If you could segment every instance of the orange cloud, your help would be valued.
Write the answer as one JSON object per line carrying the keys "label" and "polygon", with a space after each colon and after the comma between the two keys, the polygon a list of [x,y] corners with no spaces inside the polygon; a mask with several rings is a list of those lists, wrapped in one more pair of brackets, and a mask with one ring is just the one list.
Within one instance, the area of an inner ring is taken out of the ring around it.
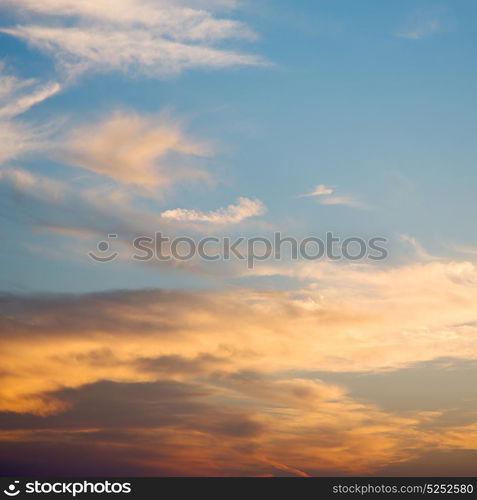
{"label": "orange cloud", "polygon": [[127,457],[122,465],[140,473],[156,473],[178,475],[258,475],[377,474],[381,468],[414,460],[431,450],[475,449],[473,426],[454,423],[441,418],[445,408],[433,411],[388,411],[371,402],[356,399],[344,385],[322,381],[315,372],[398,370],[417,362],[444,358],[476,359],[475,270],[471,264],[435,262],[382,271],[336,265],[333,279],[318,265],[293,270],[316,284],[291,292],[260,292],[244,288],[218,292],[188,292],[138,291],[69,296],[3,297],[0,304],[3,358],[0,425],[4,440],[14,451],[16,446],[54,447],[58,454],[65,439],[74,450],[79,434],[109,458],[116,447],[123,446]]}

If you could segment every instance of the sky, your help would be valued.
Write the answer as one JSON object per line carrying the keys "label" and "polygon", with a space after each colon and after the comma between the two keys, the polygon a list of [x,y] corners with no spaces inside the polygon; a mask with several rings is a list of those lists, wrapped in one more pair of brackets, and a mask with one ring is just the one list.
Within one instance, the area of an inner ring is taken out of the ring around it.
{"label": "sky", "polygon": [[[2,348],[0,399],[1,475],[232,476],[468,476],[477,474],[477,344],[476,125],[476,3],[472,0],[299,0],[42,0],[0,0],[0,336]],[[252,238],[273,241],[276,235],[297,239],[337,237],[337,250],[347,237],[367,243],[361,258],[295,257],[285,242],[282,253],[262,258],[265,242],[247,246]],[[181,258],[188,245],[172,247],[173,238],[208,239],[208,255],[217,251],[218,259]],[[241,239],[244,258],[227,258],[220,252],[224,238]],[[160,259],[153,244],[158,234],[169,240]],[[370,244],[378,237],[383,251],[374,259]],[[138,251],[137,238],[151,239]]]}

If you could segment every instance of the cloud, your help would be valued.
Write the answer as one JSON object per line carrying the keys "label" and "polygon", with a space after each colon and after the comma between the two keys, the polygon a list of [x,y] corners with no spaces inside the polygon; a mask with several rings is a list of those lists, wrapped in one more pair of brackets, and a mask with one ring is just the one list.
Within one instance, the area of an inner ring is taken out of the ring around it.
{"label": "cloud", "polygon": [[57,17],[78,18],[84,21],[106,23],[123,27],[142,25],[152,28],[155,33],[178,40],[208,40],[228,38],[255,38],[255,34],[243,23],[227,19],[218,19],[209,11],[204,9],[214,9],[217,2],[204,2],[198,6],[196,1],[180,2],[169,0],[164,0],[160,2],[149,0],[105,0],[98,2],[87,0],[80,2],[72,0],[46,0],[40,4],[31,0],[6,0],[2,3],[22,13]]}
{"label": "cloud", "polygon": [[22,458],[20,451],[33,446],[52,450],[53,461],[65,455],[64,442],[73,450],[86,441],[102,456],[98,471],[113,460],[109,450],[124,449],[125,469],[144,473],[215,475],[225,474],[278,475],[355,474],[379,473],[380,468],[417,459],[428,450],[477,449],[476,425],[453,419],[436,397],[431,411],[413,407],[403,412],[395,408],[382,409],[375,401],[356,399],[344,384],[322,379],[339,379],[339,372],[376,377],[426,362],[475,360],[477,271],[471,262],[437,262],[414,263],[386,269],[366,264],[304,263],[260,270],[262,274],[294,277],[302,283],[293,290],[275,292],[235,287],[219,291],[179,291],[145,290],[92,293],[81,295],[1,295],[0,300],[0,338],[3,353],[0,392],[0,441],[12,451],[18,471],[32,466],[29,455]]}
{"label": "cloud", "polygon": [[[119,442],[135,451],[124,455],[135,457],[141,452],[145,471],[154,464],[164,473],[183,474],[187,470],[197,474],[262,474],[307,476],[318,468],[332,470],[339,464],[350,472],[375,463],[382,458],[393,459],[406,456],[409,452],[400,452],[387,435],[399,425],[413,425],[415,420],[407,418],[397,418],[351,400],[343,389],[314,380],[294,379],[286,381],[269,380],[255,373],[235,373],[230,383],[224,378],[222,388],[214,387],[213,380],[189,383],[165,380],[143,383],[98,382],[73,389],[64,389],[50,395],[63,403],[63,411],[44,416],[0,414],[0,438],[7,447],[33,439],[51,443],[67,438],[73,447],[80,434],[93,447],[98,446],[98,441],[112,445]],[[361,436],[352,437],[345,427],[364,426]],[[357,464],[351,464],[349,457],[358,446]],[[381,418],[380,429],[374,429],[370,422]],[[371,445],[367,435],[371,431],[375,438]],[[309,442],[305,442],[302,432],[309,436]],[[257,392],[249,391],[256,386]]]}
{"label": "cloud", "polygon": [[364,209],[368,209],[369,207],[352,196],[334,195],[335,191],[334,187],[327,186],[323,184],[318,184],[313,190],[308,193],[297,196],[300,198],[309,197],[320,197],[319,203],[323,205],[340,205],[347,206],[353,208]]}
{"label": "cloud", "polygon": [[416,238],[406,234],[399,234],[398,237],[400,241],[408,245],[413,251],[415,255],[419,260],[424,261],[436,261],[440,260],[439,257],[430,254],[422,245]]}
{"label": "cloud", "polygon": [[6,72],[4,63],[0,61],[0,119],[11,118],[19,115],[28,111],[31,107],[44,101],[56,94],[61,90],[61,85],[56,82],[41,83],[34,79],[21,79],[13,75]]}
{"label": "cloud", "polygon": [[0,172],[0,182],[8,183],[14,187],[16,191],[40,199],[44,199],[54,203],[65,199],[67,191],[66,185],[59,181],[53,179],[37,176],[25,170],[8,168]]}
{"label": "cloud", "polygon": [[[58,240],[53,241],[51,246],[43,244],[38,250],[49,253],[56,258],[79,259],[83,261],[88,252],[95,248],[99,238],[103,239],[106,234],[114,233],[121,236],[114,244],[119,245],[126,261],[132,250],[132,241],[140,234],[152,234],[159,230],[173,238],[184,231],[175,223],[161,218],[157,213],[142,206],[138,207],[137,197],[121,185],[102,182],[89,178],[78,178],[61,181],[50,177],[38,175],[24,169],[12,168],[5,168],[0,174],[0,183],[3,205],[6,215],[12,220],[31,228],[34,234],[41,232],[47,232],[62,236],[68,246],[62,248]],[[192,271],[193,262],[186,267]],[[178,263],[168,262],[174,266]]]}
{"label": "cloud", "polygon": [[[139,249],[132,244],[139,235],[154,238],[157,231],[170,240],[160,247],[163,256],[171,256],[171,245],[175,238],[187,236],[195,239],[204,234],[209,234],[212,227],[219,229],[257,214],[258,209],[263,207],[258,201],[248,200],[232,206],[230,211],[218,212],[206,222],[191,222],[161,216],[163,200],[154,195],[163,193],[149,186],[131,189],[129,184],[113,183],[107,178],[86,175],[62,180],[40,175],[18,168],[5,168],[0,174],[0,194],[5,215],[14,222],[25,226],[33,232],[32,237],[25,246],[29,251],[38,252],[57,259],[84,262],[86,257],[106,235],[115,234],[114,246],[120,255],[119,260],[125,263],[134,264],[133,255],[137,255]],[[189,261],[152,259],[150,265],[186,271],[197,277],[198,273],[209,275],[229,275],[235,271],[226,263],[217,263],[212,267],[198,255]],[[35,246],[35,236],[47,232],[59,237]]]}
{"label": "cloud", "polygon": [[310,192],[306,194],[300,195],[298,196],[301,197],[311,197],[316,196],[329,195],[333,193],[334,191],[332,187],[325,186],[324,184],[319,184]]}
{"label": "cloud", "polygon": [[[452,356],[457,359],[476,359],[472,347],[477,335],[477,318],[473,304],[477,298],[477,272],[471,263],[434,262],[380,270],[370,265],[310,264],[293,266],[288,263],[283,269],[263,269],[260,274],[296,276],[306,285],[287,292],[262,292],[250,289],[237,289],[219,292],[191,292],[141,291],[101,293],[81,296],[44,296],[20,297],[4,295],[0,303],[2,319],[1,337],[5,354],[3,369],[11,382],[3,385],[3,406],[12,408],[31,405],[26,395],[54,390],[61,386],[75,386],[107,378],[115,380],[152,380],[155,371],[145,368],[144,359],[169,359],[169,376],[181,378],[188,373],[180,362],[174,370],[174,356],[196,362],[201,359],[200,371],[212,373],[218,370],[275,372],[310,371],[375,371],[400,368],[409,364]],[[109,348],[107,357],[84,357],[89,353],[104,353]],[[55,345],[55,355],[47,355],[50,345]],[[115,339],[114,346],[109,342],[112,335]],[[83,368],[94,364],[92,370]]]}
{"label": "cloud", "polygon": [[10,161],[15,160],[28,153],[38,150],[42,148],[45,135],[42,131],[26,123],[17,121],[0,120],[0,166]]}
{"label": "cloud", "polygon": [[[117,113],[96,124],[90,124],[76,129],[67,137],[62,158],[67,164],[84,169],[115,180],[120,183],[148,189],[150,193],[158,188],[164,188],[178,182],[184,182],[202,178],[207,179],[208,175],[202,170],[192,167],[180,166],[186,157],[200,157],[209,155],[211,151],[210,145],[193,140],[185,135],[180,124],[165,115],[154,117],[145,117],[134,114]],[[179,155],[179,159],[171,163],[170,158],[172,154]]]}
{"label": "cloud", "polygon": [[41,149],[48,134],[48,126],[35,126],[23,120],[15,119],[18,115],[25,113],[32,107],[44,101],[57,93],[61,90],[61,86],[55,82],[41,83],[34,79],[21,79],[12,74],[7,73],[4,63],[0,61],[0,165],[12,160],[17,159],[26,153]]}
{"label": "cloud", "polygon": [[44,101],[50,97],[56,94],[61,90],[61,86],[56,82],[51,82],[40,87],[30,94],[20,96],[15,100],[9,102],[0,108],[0,117],[13,117],[28,111],[31,107]]}
{"label": "cloud", "polygon": [[398,37],[413,40],[420,40],[447,31],[447,28],[443,20],[443,15],[445,12],[441,9],[430,10],[418,9],[409,15],[407,22],[400,32],[396,33]]}
{"label": "cloud", "polygon": [[[126,0],[99,2],[74,2],[70,0],[50,0],[40,4],[27,0],[17,2],[7,1],[6,5],[20,15],[34,15],[38,23],[38,16],[45,16],[44,22],[36,25],[22,25],[1,29],[2,32],[22,39],[34,47],[53,56],[70,78],[87,70],[138,72],[160,77],[181,72],[186,69],[206,67],[217,68],[247,65],[262,65],[266,63],[261,57],[215,47],[221,41],[235,38],[253,40],[256,35],[244,24],[233,20],[216,18],[210,10],[178,5],[171,1],[164,1],[158,4],[147,0]],[[213,2],[208,8],[214,9]]]}
{"label": "cloud", "polygon": [[[142,231],[155,227],[159,220],[157,215],[134,207],[131,195],[120,187],[99,183],[92,187],[90,179],[73,179],[63,181],[33,173],[24,169],[14,168],[4,168],[0,175],[0,184],[3,190],[2,195],[4,207],[7,207],[6,215],[13,220],[31,227],[77,238],[85,244],[91,246],[99,235],[124,231],[129,237],[135,230]],[[76,252],[70,250],[70,256],[75,256]]]}
{"label": "cloud", "polygon": [[201,222],[216,224],[232,224],[241,222],[250,217],[261,215],[265,212],[265,207],[261,201],[240,197],[235,205],[229,205],[228,207],[219,209],[215,211],[204,212],[188,209],[173,209],[162,212],[161,217],[166,219],[178,221]]}
{"label": "cloud", "polygon": [[351,196],[328,196],[320,199],[319,203],[323,205],[341,205],[346,206],[352,208],[365,209],[370,208],[360,201],[355,198]]}

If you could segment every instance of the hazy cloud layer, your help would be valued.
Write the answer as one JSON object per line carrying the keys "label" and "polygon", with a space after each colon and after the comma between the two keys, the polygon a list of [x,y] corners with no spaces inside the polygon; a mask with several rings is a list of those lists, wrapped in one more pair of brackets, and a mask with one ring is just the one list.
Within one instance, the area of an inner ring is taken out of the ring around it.
{"label": "hazy cloud layer", "polygon": [[411,40],[419,40],[433,36],[448,31],[449,25],[447,13],[443,8],[437,8],[435,9],[417,9],[410,13],[405,23],[397,35],[399,37]]}

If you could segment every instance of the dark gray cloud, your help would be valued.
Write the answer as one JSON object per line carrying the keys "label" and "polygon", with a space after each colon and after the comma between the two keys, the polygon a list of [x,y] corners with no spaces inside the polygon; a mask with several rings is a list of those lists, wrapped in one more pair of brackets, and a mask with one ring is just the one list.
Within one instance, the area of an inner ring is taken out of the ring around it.
{"label": "dark gray cloud", "polygon": [[192,359],[177,355],[167,355],[151,358],[140,358],[136,360],[134,364],[140,370],[153,373],[162,374],[170,374],[199,375],[215,369],[219,369],[227,364],[227,359],[205,353],[199,355]]}
{"label": "dark gray cloud", "polygon": [[[185,308],[191,311],[200,310],[210,303],[210,298],[193,293],[157,290],[140,290],[138,291],[124,291],[102,292],[78,295],[74,294],[42,294],[28,295],[0,294],[0,335],[6,337],[45,334],[49,336],[56,335],[64,336],[81,334],[85,335],[99,331],[117,334],[133,332],[162,334],[173,333],[183,326],[177,321],[180,315],[173,314]],[[153,308],[155,314],[148,321],[147,316],[148,308]],[[144,314],[133,314],[139,310]]]}
{"label": "dark gray cloud", "polygon": [[237,437],[252,437],[260,434],[261,426],[244,410],[229,412],[225,406],[215,399],[212,391],[197,384],[183,383],[169,380],[146,383],[119,383],[108,381],[103,381],[73,389],[65,389],[46,394],[45,398],[57,400],[65,404],[68,410],[49,416],[40,416],[24,414],[0,413],[0,429],[18,430],[37,429],[74,430],[96,428],[108,429],[155,428],[172,426],[177,429],[183,428]]}
{"label": "dark gray cloud", "polygon": [[423,453],[418,457],[407,462],[392,464],[381,469],[378,475],[383,477],[388,476],[400,476],[404,477],[408,476],[447,477],[475,477],[477,474],[477,450],[463,450],[441,451],[435,450]]}

